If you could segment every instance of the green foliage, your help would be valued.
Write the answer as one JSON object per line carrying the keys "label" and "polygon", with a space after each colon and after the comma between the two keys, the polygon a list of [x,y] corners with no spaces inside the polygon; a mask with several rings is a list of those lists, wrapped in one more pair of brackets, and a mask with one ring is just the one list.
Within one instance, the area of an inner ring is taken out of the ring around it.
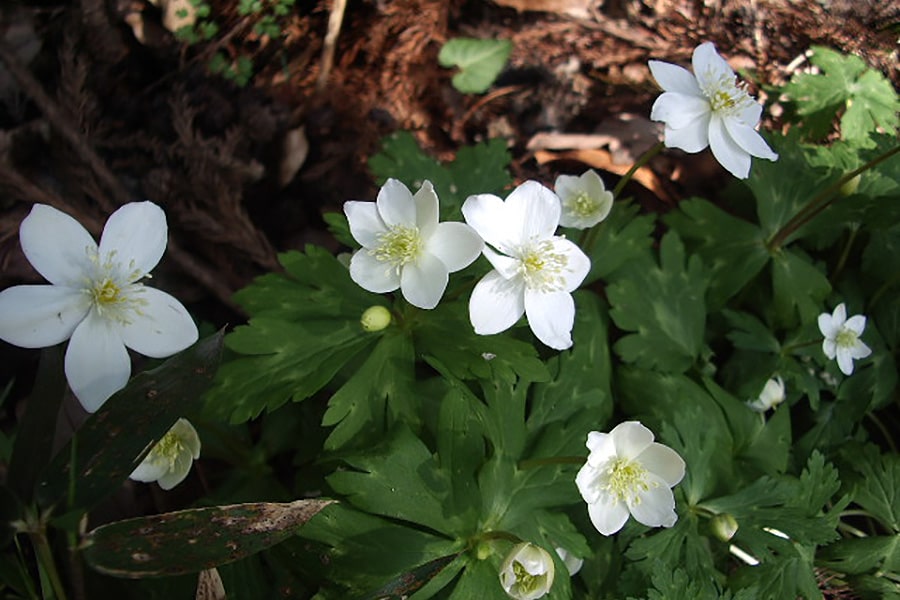
{"label": "green foliage", "polygon": [[391,177],[400,180],[415,193],[425,179],[431,181],[440,200],[440,211],[442,220],[459,220],[461,216],[460,208],[468,196],[481,193],[501,194],[503,189],[513,181],[506,170],[511,158],[504,141],[496,139],[460,149],[454,161],[442,165],[424,153],[409,132],[399,132],[384,138],[382,151],[371,157],[367,165],[380,183]]}
{"label": "green foliage", "polygon": [[642,263],[627,272],[622,271],[612,280],[607,291],[612,307],[610,315],[618,327],[632,333],[621,338],[613,347],[624,361],[646,368],[653,368],[670,372],[683,372],[693,364],[702,349],[706,313],[704,299],[709,279],[698,256],[686,257],[684,247],[676,233],[670,232],[664,236],[660,246],[660,265],[647,268]]}
{"label": "green foliage", "polygon": [[840,113],[840,128],[842,139],[864,146],[869,144],[867,137],[877,126],[890,135],[895,134],[899,123],[900,99],[888,80],[879,72],[867,67],[860,57],[853,55],[844,55],[824,47],[813,47],[809,62],[823,70],[822,74],[796,73],[784,88],[784,94],[797,104],[797,114],[802,117],[801,129],[814,139],[820,139],[830,132],[833,119]]}
{"label": "green foliage", "polygon": [[453,76],[452,82],[454,87],[460,92],[477,94],[485,92],[492,84],[503,68],[512,49],[512,42],[508,40],[493,40],[465,38],[455,38],[446,42],[440,51],[438,58],[440,65],[444,67],[457,67],[461,70]]}

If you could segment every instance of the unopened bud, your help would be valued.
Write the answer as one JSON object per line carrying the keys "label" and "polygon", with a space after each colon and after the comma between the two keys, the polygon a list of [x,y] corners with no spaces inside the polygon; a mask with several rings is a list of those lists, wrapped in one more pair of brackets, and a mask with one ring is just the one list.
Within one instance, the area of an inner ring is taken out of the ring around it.
{"label": "unopened bud", "polygon": [[390,325],[392,318],[390,311],[382,306],[376,305],[370,307],[364,311],[360,321],[364,330],[368,332],[375,332],[383,330]]}
{"label": "unopened bud", "polygon": [[844,183],[840,188],[840,193],[844,196],[849,196],[854,194],[857,192],[861,179],[861,174],[857,174],[856,176],[849,180]]}
{"label": "unopened bud", "polygon": [[731,515],[727,513],[722,513],[712,517],[710,524],[712,531],[716,538],[723,542],[727,542],[731,540],[738,530],[739,526],[735,518]]}

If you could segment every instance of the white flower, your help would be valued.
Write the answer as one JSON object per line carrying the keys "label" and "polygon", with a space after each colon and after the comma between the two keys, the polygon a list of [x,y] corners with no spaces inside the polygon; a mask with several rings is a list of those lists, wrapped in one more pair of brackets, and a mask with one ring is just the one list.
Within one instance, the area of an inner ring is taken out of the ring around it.
{"label": "white flower", "polygon": [[194,460],[199,458],[201,446],[199,437],[195,429],[189,421],[180,417],[161,440],[156,443],[137,468],[128,476],[132,480],[149,483],[155,481],[165,490],[169,490],[173,488],[186,478]]}
{"label": "white flower", "polygon": [[866,358],[872,353],[871,349],[859,339],[866,326],[866,317],[862,315],[856,315],[847,319],[845,303],[840,303],[831,315],[823,313],[818,316],[818,326],[821,332],[825,337],[822,348],[824,353],[828,359],[837,359],[838,366],[845,375],[851,375],[854,367],[852,360]]}
{"label": "white flower", "polygon": [[651,73],[664,92],[655,102],[651,111],[651,119],[665,122],[665,145],[693,153],[699,152],[709,146],[718,162],[735,176],[742,179],[748,177],[752,155],[774,161],[778,158],[755,129],[763,108],[736,81],[735,74],[724,59],[717,53],[713,44],[708,42],[695,48],[692,59],[694,74],[679,66],[655,60],[648,61]]}
{"label": "white flower", "polygon": [[556,547],[555,550],[558,555],[565,565],[570,576],[573,576],[578,573],[583,565],[584,560],[573,555],[565,549],[561,547]]}
{"label": "white flower", "polygon": [[499,576],[502,587],[510,597],[519,600],[533,600],[542,597],[548,593],[552,586],[555,569],[553,559],[547,551],[534,544],[523,542],[514,547],[504,561],[500,569]]}
{"label": "white flower", "polygon": [[747,403],[752,410],[762,413],[777,406],[786,399],[784,382],[779,375],[774,378],[770,378],[766,383],[758,398]]}
{"label": "white flower", "polygon": [[20,241],[24,254],[32,265],[52,285],[20,285],[0,291],[0,339],[25,348],[47,347],[70,339],[65,357],[65,372],[69,385],[87,412],[94,412],[113,394],[127,383],[132,368],[126,347],[146,356],[163,358],[185,349],[198,339],[198,330],[183,305],[166,293],[139,283],[161,259],[167,243],[166,217],[161,208],[151,202],[127,203],[114,212],[106,223],[99,246],[82,226],[71,217],[50,206],[36,204],[20,226]]}
{"label": "white flower", "polygon": [[446,288],[450,273],[463,269],[477,258],[484,244],[472,228],[465,224],[456,222],[438,223],[439,201],[431,183],[426,180],[414,197],[404,184],[394,179],[388,179],[380,190],[375,202],[348,201],[343,205],[353,237],[363,248],[353,254],[350,265],[351,278],[364,289],[376,293],[390,292],[400,288],[403,296],[410,304],[425,309],[432,309],[437,305]]}
{"label": "white flower", "polygon": [[575,482],[583,498],[587,502],[590,520],[602,535],[612,535],[623,527],[631,513],[639,523],[652,527],[672,527],[677,520],[674,498],[671,488],[682,480],[685,470],[685,464],[682,458],[671,448],[655,442],[653,433],[639,422],[631,421],[619,424],[610,433],[590,432],[586,444],[590,452],[586,463],[577,474]]}
{"label": "white flower", "polygon": [[580,176],[562,175],[558,176],[555,183],[555,192],[561,200],[562,210],[560,221],[560,226],[582,229],[593,227],[607,217],[612,207],[613,201],[613,193],[606,190],[602,178],[591,168]]}
{"label": "white flower", "polygon": [[571,331],[574,321],[575,308],[571,292],[579,286],[590,269],[590,260],[573,242],[554,234],[559,223],[561,207],[559,198],[550,190],[534,181],[527,181],[515,189],[505,201],[494,195],[484,194],[469,197],[461,208],[466,220],[493,248],[485,246],[483,253],[495,268],[477,283],[470,298],[469,308],[470,319],[477,334],[486,335],[498,333],[511,327],[525,313],[533,333],[546,345],[559,350],[572,346]]}

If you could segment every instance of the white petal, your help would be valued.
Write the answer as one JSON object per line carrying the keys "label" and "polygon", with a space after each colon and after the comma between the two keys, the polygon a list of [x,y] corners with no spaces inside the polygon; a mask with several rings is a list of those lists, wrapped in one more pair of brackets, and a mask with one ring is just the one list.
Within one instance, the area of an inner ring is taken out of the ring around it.
{"label": "white petal", "polygon": [[167,461],[158,459],[153,461],[154,454],[148,454],[144,461],[141,462],[129,476],[129,478],[136,481],[149,483],[159,480],[168,470],[168,466]]}
{"label": "white petal", "polygon": [[416,211],[416,224],[421,235],[426,238],[429,237],[438,223],[439,215],[439,200],[431,182],[426,179],[414,196],[414,200]]}
{"label": "white petal", "polygon": [[867,357],[871,355],[872,351],[865,343],[858,339],[855,344],[849,349],[849,351],[853,359],[862,359]]}
{"label": "white petal", "polygon": [[554,191],[561,200],[569,197],[578,195],[582,190],[581,178],[577,176],[567,175],[559,175],[554,184]]}
{"label": "white petal", "polygon": [[162,358],[170,356],[188,347],[198,340],[198,330],[193,320],[183,305],[171,295],[162,291],[144,286],[141,291],[140,299],[146,303],[141,306],[142,315],[133,315],[129,324],[122,326],[121,331],[122,340],[126,346],[143,355],[155,358]]}
{"label": "white petal", "polygon": [[647,480],[649,488],[639,495],[639,501],[629,505],[630,512],[638,522],[651,527],[672,527],[677,520],[674,497],[671,489],[660,479],[648,474]]}
{"label": "white petal", "polygon": [[763,106],[756,102],[748,103],[744,108],[743,107],[737,117],[745,124],[753,128],[758,124],[763,110]]}
{"label": "white petal", "polygon": [[530,180],[518,186],[506,199],[505,222],[501,224],[510,231],[515,241],[519,243],[532,240],[541,240],[553,236],[558,226],[561,212],[561,202],[554,192],[537,182]]}
{"label": "white petal", "polygon": [[650,447],[654,439],[653,433],[647,428],[637,421],[626,421],[618,425],[610,431],[610,435],[614,441],[616,449],[616,453],[618,457],[630,460],[634,459],[643,452]]}
{"label": "white petal", "polygon": [[377,209],[381,218],[389,228],[395,225],[402,225],[408,227],[416,226],[416,206],[412,195],[408,188],[401,182],[395,179],[388,179],[379,191],[376,201]]}
{"label": "white petal", "polygon": [[400,275],[397,270],[388,263],[380,261],[371,255],[363,248],[355,252],[351,258],[350,265],[350,274],[352,280],[365,290],[376,293],[383,293],[393,291],[400,287]]}
{"label": "white petal", "polygon": [[157,482],[160,487],[164,490],[170,490],[176,486],[186,478],[192,465],[192,458],[189,453],[180,453],[175,460],[174,467],[159,478]]}
{"label": "white petal", "polygon": [[590,260],[584,252],[576,244],[565,238],[561,237],[553,237],[550,241],[553,253],[562,254],[566,259],[566,267],[560,274],[563,278],[563,291],[570,292],[578,288],[590,270]]}
{"label": "white petal", "polygon": [[743,123],[733,118],[724,118],[725,127],[732,138],[740,147],[751,155],[773,161],[778,160],[778,155],[772,151],[765,141],[757,131],[750,126]]}
{"label": "white petal", "polygon": [[694,122],[686,126],[679,129],[675,129],[667,126],[664,132],[664,142],[666,147],[673,148],[678,148],[689,153],[695,153],[704,150],[709,144],[709,129],[711,116],[711,112],[700,117]]}
{"label": "white petal", "polygon": [[585,463],[577,472],[575,480],[576,486],[585,502],[589,504],[599,501],[602,493],[601,486],[597,484],[602,472],[589,463]]}
{"label": "white petal", "polygon": [[823,342],[823,352],[828,359],[835,359],[837,352],[837,346],[835,340],[832,338],[826,338]]}
{"label": "white petal", "polygon": [[493,194],[481,194],[468,197],[462,208],[462,213],[467,224],[471,226],[486,242],[503,252],[508,253],[520,242],[511,232],[506,223],[506,211],[504,201]]}
{"label": "white petal", "polygon": [[557,350],[563,350],[572,346],[571,332],[574,322],[575,311],[574,300],[568,291],[542,292],[526,289],[524,296],[524,305],[530,328],[538,339],[546,345]]}
{"label": "white petal", "polygon": [[603,535],[611,535],[619,531],[624,525],[628,519],[629,515],[629,511],[627,507],[624,503],[618,502],[607,495],[604,499],[613,501],[611,502],[599,502],[588,505],[588,510],[591,521],[595,528]]}
{"label": "white petal", "polygon": [[685,472],[685,462],[677,452],[667,446],[654,442],[638,455],[637,459],[647,470],[660,478],[670,487],[676,485],[683,479]]}
{"label": "white petal", "polygon": [[836,328],[840,329],[845,323],[847,319],[846,314],[846,307],[844,303],[840,303],[840,304],[836,306],[832,314],[832,323]]}
{"label": "white petal", "polygon": [[80,290],[56,285],[24,285],[8,288],[0,292],[0,338],[11,344],[25,348],[38,348],[52,346],[69,338],[77,325],[84,319],[90,307],[89,297]]}
{"label": "white petal", "polygon": [[374,202],[348,201],[344,203],[344,212],[347,218],[351,233],[354,239],[365,248],[372,248],[376,246],[381,235],[387,232],[387,228],[378,214],[377,208]]}
{"label": "white petal", "polygon": [[492,265],[504,279],[514,280],[513,279],[521,280],[521,260],[500,254],[494,251],[489,247],[485,246],[482,251],[484,255]]}
{"label": "white petal", "polygon": [[708,115],[711,111],[709,103],[704,97],[689,95],[673,92],[668,92],[659,96],[653,104],[650,116],[651,120],[665,122],[667,126],[676,129],[694,126],[694,122]]}
{"label": "white petal", "polygon": [[505,279],[496,271],[491,271],[478,282],[472,292],[469,303],[469,310],[470,320],[476,332],[481,335],[489,335],[498,333],[509,328],[517,322],[524,312],[524,284],[518,279],[509,280]]}
{"label": "white petal", "polygon": [[20,242],[24,253],[31,265],[50,283],[72,287],[83,287],[85,277],[94,270],[90,259],[97,246],[90,234],[72,217],[52,207],[36,203],[29,214],[20,224]]}
{"label": "white petal", "polygon": [[608,433],[593,431],[588,433],[586,444],[586,446],[592,454],[593,453],[612,440],[610,439]]}
{"label": "white petal", "polygon": [[70,387],[87,412],[95,412],[113,394],[125,386],[130,376],[131,364],[127,351],[115,327],[92,310],[85,319],[73,332],[65,356],[65,372]]}
{"label": "white petal", "polygon": [[141,276],[151,271],[157,264],[165,251],[168,233],[165,213],[160,207],[149,201],[125,204],[113,213],[106,222],[99,247],[101,261],[111,252],[115,252],[115,259],[120,262],[119,276],[122,280],[135,281],[138,277],[128,276],[137,270]]}
{"label": "white petal", "polygon": [[852,374],[854,367],[851,353],[848,348],[838,347],[836,353],[837,362],[840,369],[844,374],[848,376]]}
{"label": "white petal", "polygon": [[733,82],[735,78],[734,72],[727,63],[716,51],[714,44],[710,42],[706,42],[697,47],[693,52],[692,63],[694,74],[701,88],[707,87],[710,83],[721,81],[723,79]]}
{"label": "white petal", "polygon": [[413,306],[424,309],[432,309],[437,305],[445,290],[448,282],[448,271],[445,265],[438,258],[424,252],[415,263],[409,263],[402,268],[400,285],[403,296]]}
{"label": "white petal", "polygon": [[854,315],[845,321],[844,327],[852,331],[858,335],[862,334],[866,326],[866,317],[863,315]]}
{"label": "white petal", "polygon": [[823,313],[818,316],[817,322],[821,333],[828,339],[834,339],[840,331],[841,325],[835,323],[831,315],[827,313]]}
{"label": "white petal", "polygon": [[683,94],[698,96],[703,95],[695,77],[686,69],[677,65],[661,61],[651,60],[648,63],[651,73],[659,86],[666,92],[675,92]]}
{"label": "white petal", "polygon": [[181,441],[188,449],[193,459],[199,459],[201,448],[201,444],[199,436],[196,430],[188,420],[183,418],[179,418],[170,430],[176,434]]}
{"label": "white petal", "polygon": [[710,120],[709,131],[709,142],[712,153],[720,164],[737,178],[744,179],[748,178],[751,162],[750,155],[733,140],[724,125],[723,120],[719,115],[713,115]]}
{"label": "white petal", "polygon": [[484,242],[474,229],[464,223],[454,222],[438,223],[431,236],[426,239],[425,252],[430,253],[440,259],[451,273],[461,270],[471,264],[481,253],[484,247]]}

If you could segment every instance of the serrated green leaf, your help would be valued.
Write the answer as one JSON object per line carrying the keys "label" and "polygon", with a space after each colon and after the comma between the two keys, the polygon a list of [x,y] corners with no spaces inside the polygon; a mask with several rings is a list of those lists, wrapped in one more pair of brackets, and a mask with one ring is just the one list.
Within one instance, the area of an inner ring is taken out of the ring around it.
{"label": "serrated green leaf", "polygon": [[863,507],[882,523],[896,533],[900,533],[900,456],[893,454],[881,454],[876,447],[870,445],[861,450],[854,446],[850,446],[854,451],[850,454],[850,447],[846,452],[845,459],[852,469],[858,473],[860,477],[854,484],[853,501]]}
{"label": "serrated green leaf", "polygon": [[638,562],[638,568],[648,574],[658,572],[657,567],[662,566],[665,570],[683,569],[694,579],[703,579],[709,581],[713,578],[722,578],[715,570],[708,542],[698,531],[698,518],[691,513],[681,517],[672,528],[657,531],[637,539],[630,544],[626,553],[627,558]]}
{"label": "serrated green leaf", "polygon": [[810,259],[794,250],[782,249],[773,256],[772,267],[773,302],[778,325],[791,326],[801,323],[815,322],[820,313],[824,301],[831,292],[831,285],[826,276]]}
{"label": "serrated green leaf", "polygon": [[843,56],[835,51],[822,47],[814,47],[810,61],[822,70],[822,74],[797,73],[783,89],[784,94],[797,104],[797,113],[816,124],[814,128],[801,124],[815,138],[821,137],[829,131],[823,125],[831,122],[838,112],[844,109],[841,119],[841,138],[865,146],[868,138],[877,126],[893,136],[900,121],[900,100],[890,82],[879,72],[868,68],[860,57],[853,55]]}
{"label": "serrated green leaf", "polygon": [[412,343],[406,335],[398,331],[393,331],[382,337],[350,379],[331,397],[322,422],[323,427],[336,426],[325,442],[325,449],[332,450],[346,447],[359,448],[378,441],[386,430],[401,422],[414,428],[418,428],[420,417],[413,388],[414,378],[414,357]]}
{"label": "serrated green leaf", "polygon": [[193,509],[115,522],[95,529],[85,536],[81,548],[86,561],[95,569],[104,574],[132,578],[170,576],[195,572],[236,561],[272,546],[295,534],[300,527],[333,501],[306,499],[285,504],[255,503]]}
{"label": "serrated green leaf", "polygon": [[779,353],[782,346],[772,333],[771,328],[766,325],[755,316],[748,313],[726,309],[721,312],[733,329],[725,336],[732,342],[736,348],[771,353]]}
{"label": "serrated green leaf", "polygon": [[[70,511],[90,508],[116,490],[124,482],[154,445],[159,441],[179,418],[196,412],[202,404],[201,396],[211,383],[221,360],[222,336],[220,332],[199,341],[189,348],[168,359],[159,367],[136,375],[124,388],[109,398],[100,409],[87,420],[74,437],[54,458],[45,472],[37,492],[38,499],[46,506],[57,504],[65,498]],[[75,482],[70,492],[70,482]]]}
{"label": "serrated green leaf", "polygon": [[724,305],[761,271],[770,258],[762,231],[756,225],[730,215],[708,201],[698,198],[679,201],[678,210],[665,215],[664,222],[677,231],[688,246],[702,258],[710,273],[710,283],[707,295],[710,311],[714,311]]}
{"label": "serrated green leaf", "polygon": [[359,244],[352,236],[347,218],[343,213],[331,212],[325,212],[322,216],[327,226],[328,230],[338,242],[350,248],[358,248]]}
{"label": "serrated green leaf", "polygon": [[512,49],[512,42],[508,40],[498,40],[463,38],[454,38],[445,43],[439,52],[438,59],[441,66],[449,68],[455,66],[459,68],[460,72],[454,75],[452,81],[455,88],[460,92],[477,94],[485,92],[492,84],[503,68]]}
{"label": "serrated green leaf", "polygon": [[480,493],[477,483],[477,473],[484,461],[486,452],[484,436],[478,414],[484,407],[476,399],[456,388],[452,388],[441,401],[437,429],[437,456],[440,467],[449,473],[451,481],[449,503],[446,513],[470,518],[474,527],[480,507]]}
{"label": "serrated green leaf", "polygon": [[611,306],[610,315],[618,327],[631,333],[622,337],[613,348],[624,361],[646,368],[678,373],[687,371],[702,351],[706,314],[704,298],[709,280],[698,256],[692,256],[686,260],[684,247],[676,232],[668,232],[660,243],[660,266],[647,269],[637,265],[630,269],[620,271],[606,290]]}
{"label": "serrated green leaf", "polygon": [[368,512],[424,526],[453,538],[462,523],[459,515],[449,515],[445,513],[444,507],[450,494],[450,484],[447,473],[440,469],[430,450],[407,427],[401,426],[378,447],[369,449],[366,453],[344,457],[345,462],[354,470],[337,471],[326,479],[335,491],[347,497],[353,505]]}
{"label": "serrated green leaf", "polygon": [[[619,269],[633,262],[646,265],[653,265],[652,247],[654,242],[653,234],[656,226],[654,215],[638,215],[640,207],[635,203],[615,202],[607,219],[596,226],[598,230],[596,241],[590,250],[591,268],[584,284],[609,277]],[[568,230],[570,239],[576,239],[575,230]]]}
{"label": "serrated green leaf", "polygon": [[900,532],[893,535],[843,539],[825,547],[817,557],[824,565],[839,572],[849,574],[859,574],[877,570],[890,573],[900,573]]}

